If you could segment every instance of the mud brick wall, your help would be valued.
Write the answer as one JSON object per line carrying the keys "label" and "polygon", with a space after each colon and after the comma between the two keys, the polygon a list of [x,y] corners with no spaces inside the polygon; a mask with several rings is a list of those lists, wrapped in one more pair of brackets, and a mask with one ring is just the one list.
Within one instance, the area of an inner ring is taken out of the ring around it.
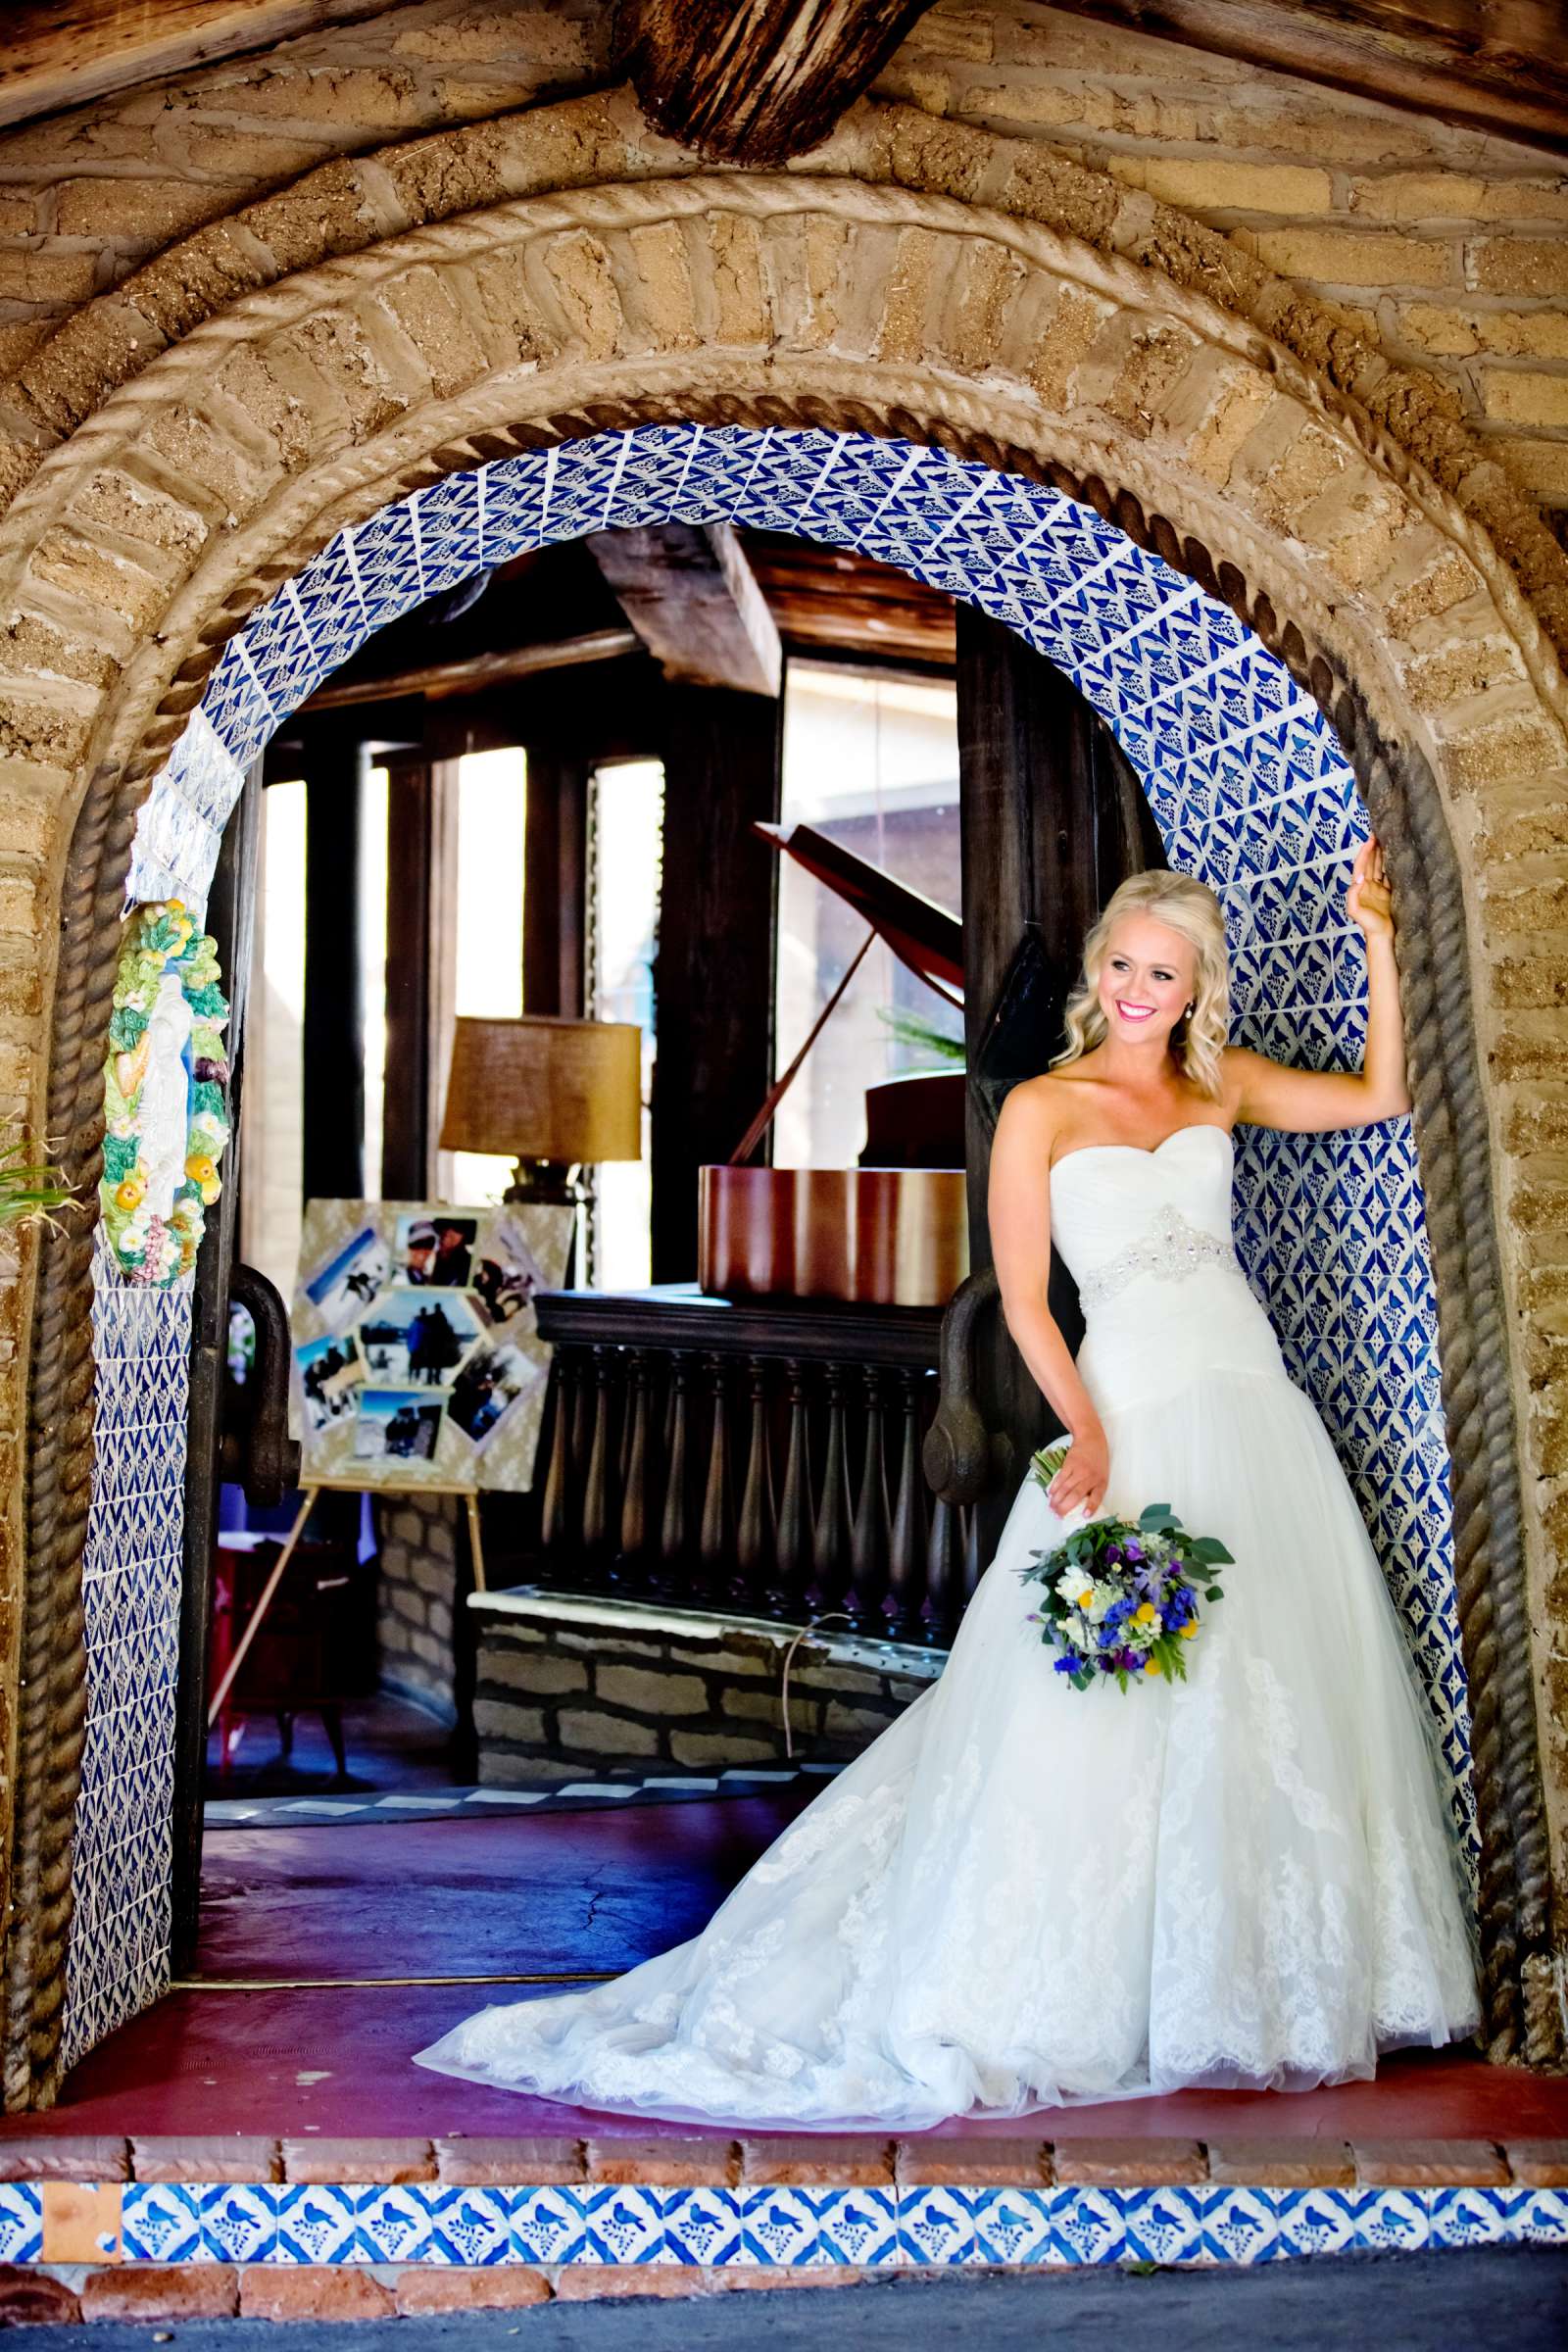
{"label": "mud brick wall", "polygon": [[[790,1637],[731,1628],[610,1625],[543,1621],[480,1608],[474,1711],[481,1784],[507,1788],[626,1766],[709,1771],[787,1762],[780,1702],[783,1663]],[[847,1761],[860,1752],[933,1681],[943,1660],[890,1645],[815,1639],[801,1642],[790,1670],[790,1708],[797,1761]]]}
{"label": "mud brick wall", "polygon": [[1015,0],[945,0],[915,24],[875,87],[950,121],[1038,140],[1229,235],[1244,252],[1329,301],[1386,353],[1436,375],[1469,427],[1568,536],[1568,173],[1538,150],[1172,43]]}
{"label": "mud brick wall", "polygon": [[[1568,179],[1540,151],[1022,0],[943,0],[912,27],[876,88],[939,118],[1040,142],[1231,235],[1245,252],[1334,302],[1388,352],[1432,371],[1519,483],[1568,522]],[[610,0],[563,0],[500,7],[464,0],[425,0],[365,22],[326,26],[255,56],[220,62],[0,135],[0,373],[23,367],[54,324],[193,232],[243,211],[318,168],[455,123],[471,123],[612,81]],[[365,207],[393,197],[346,178],[325,194],[347,247],[358,241]],[[275,245],[288,224],[256,222]]]}

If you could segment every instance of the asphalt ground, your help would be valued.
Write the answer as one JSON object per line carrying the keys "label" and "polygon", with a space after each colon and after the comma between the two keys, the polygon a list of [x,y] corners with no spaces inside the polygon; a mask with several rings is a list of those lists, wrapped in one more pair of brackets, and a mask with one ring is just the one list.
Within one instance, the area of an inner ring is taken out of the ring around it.
{"label": "asphalt ground", "polygon": [[257,2321],[27,2328],[27,2352],[142,2352],[155,2341],[180,2352],[731,2352],[742,2337],[749,2352],[814,2352],[836,2337],[857,2352],[919,2352],[950,2343],[956,2329],[988,2352],[1030,2352],[1043,2343],[1097,2352],[1322,2352],[1322,2347],[1376,2343],[1378,2352],[1426,2352],[1467,2344],[1504,2344],[1510,2352],[1561,2352],[1568,2341],[1568,2249],[1490,2247],[1423,2255],[1355,2255],[1285,2261],[1224,2272],[1087,2270],[891,2278],[846,2288],[783,2288],[691,2299],[558,2302],[518,2312],[296,2325]]}

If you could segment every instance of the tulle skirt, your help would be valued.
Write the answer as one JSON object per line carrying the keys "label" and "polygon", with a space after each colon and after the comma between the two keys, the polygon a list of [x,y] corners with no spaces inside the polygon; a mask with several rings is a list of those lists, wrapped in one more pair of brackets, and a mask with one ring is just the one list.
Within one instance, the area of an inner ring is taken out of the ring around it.
{"label": "tulle skirt", "polygon": [[1107,1511],[1169,1501],[1192,1531],[1221,1536],[1237,1560],[1188,1653],[1189,1680],[1074,1690],[1054,1672],[1018,1570],[1064,1531],[1038,1485],[1025,1480],[941,1678],[777,1838],[697,1936],[600,1987],[486,2008],[417,2056],[437,2071],[582,2105],[685,2122],[808,2129],[921,2129],[953,2116],[998,2115],[1201,2086],[1300,2088],[1373,2074],[1380,2049],[1467,2037],[1479,2024],[1474,1929],[1435,1729],[1356,1505],[1314,1407],[1264,1356],[1258,1368],[1213,1368],[1154,1401],[1102,1410],[1113,1465]]}

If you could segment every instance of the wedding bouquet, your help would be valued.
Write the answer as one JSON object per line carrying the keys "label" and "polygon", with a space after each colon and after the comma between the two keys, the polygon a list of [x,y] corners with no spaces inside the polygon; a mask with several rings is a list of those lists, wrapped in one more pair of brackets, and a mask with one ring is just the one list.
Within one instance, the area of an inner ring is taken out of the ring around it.
{"label": "wedding bouquet", "polygon": [[[1102,1517],[1079,1523],[1052,1549],[1036,1552],[1020,1576],[1041,1585],[1044,1604],[1029,1620],[1040,1624],[1042,1642],[1060,1650],[1054,1669],[1081,1690],[1111,1675],[1123,1691],[1134,1674],[1185,1680],[1184,1646],[1199,1631],[1198,1592],[1209,1603],[1224,1597],[1214,1571],[1234,1558],[1218,1538],[1190,1536],[1168,1503],[1151,1503],[1136,1522]],[[1047,1489],[1067,1456],[1066,1441],[1042,1449],[1032,1458],[1031,1477]]]}

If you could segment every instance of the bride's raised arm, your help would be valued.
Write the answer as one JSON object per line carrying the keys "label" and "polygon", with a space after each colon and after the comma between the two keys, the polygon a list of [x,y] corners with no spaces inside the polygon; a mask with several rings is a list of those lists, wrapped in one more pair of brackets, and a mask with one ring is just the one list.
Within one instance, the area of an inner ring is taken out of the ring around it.
{"label": "bride's raised arm", "polygon": [[1050,1079],[1034,1077],[1015,1086],[1004,1101],[992,1146],[988,1191],[988,1225],[1006,1328],[1033,1377],[1074,1442],[1066,1460],[1047,1491],[1054,1508],[1062,1515],[1081,1500],[1092,1514],[1102,1505],[1108,1477],[1108,1448],[1102,1426],[1048,1303],[1051,1251],[1050,1170],[1055,1120]]}
{"label": "bride's raised arm", "polygon": [[1355,1127],[1395,1116],[1410,1109],[1399,1003],[1391,900],[1380,844],[1371,836],[1356,857],[1346,899],[1347,914],[1364,935],[1369,988],[1364,1064],[1359,1072],[1317,1072],[1285,1066],[1247,1048],[1226,1048],[1225,1066],[1238,1120],[1283,1130],[1317,1131]]}

